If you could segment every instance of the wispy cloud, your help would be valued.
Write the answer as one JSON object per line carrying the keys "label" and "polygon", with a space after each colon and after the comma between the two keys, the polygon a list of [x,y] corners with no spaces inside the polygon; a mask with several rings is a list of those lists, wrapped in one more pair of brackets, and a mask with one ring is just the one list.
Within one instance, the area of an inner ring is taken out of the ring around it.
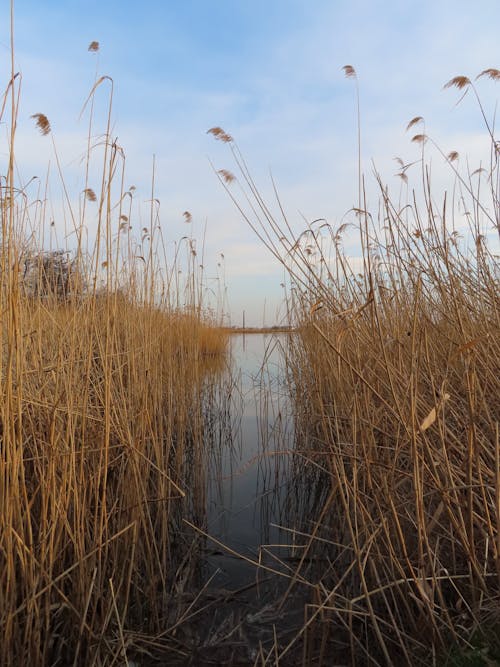
{"label": "wispy cloud", "polygon": [[[136,2],[91,2],[62,9],[27,1],[17,7],[17,61],[24,74],[18,145],[19,170],[25,180],[45,172],[49,143],[37,135],[29,116],[40,111],[48,115],[71,188],[76,194],[83,185],[78,162],[86,147],[86,120],[78,121],[79,111],[94,81],[96,67],[114,78],[113,132],[126,152],[126,181],[137,186],[139,199],[150,197],[152,154],[156,155],[156,195],[161,201],[161,219],[165,234],[173,240],[186,232],[181,213],[187,209],[193,214],[192,233],[203,235],[206,226],[206,265],[215,264],[220,251],[227,255],[226,276],[235,313],[248,304],[249,317],[260,318],[258,301],[281,298],[280,269],[257,241],[217,181],[207,158],[218,168],[234,169],[229,151],[205,133],[210,126],[220,125],[235,137],[267,201],[277,210],[269,170],[275,179],[282,202],[297,235],[308,221],[322,216],[337,227],[357,199],[357,140],[355,86],[345,78],[340,68],[350,62],[356,69],[360,86],[363,167],[367,177],[370,206],[376,209],[378,195],[371,176],[373,164],[396,193],[401,187],[394,156],[410,161],[420,156],[404,126],[414,115],[424,115],[427,131],[444,149],[469,154],[470,165],[479,163],[486,141],[479,111],[470,95],[457,107],[457,91],[442,91],[443,84],[456,74],[476,75],[484,68],[497,65],[497,26],[491,19],[497,9],[497,0],[483,0],[473,5],[463,1],[384,3],[362,0],[314,3],[314,8],[297,0],[209,5],[201,0],[191,0],[182,5],[152,1],[146,14]],[[454,179],[437,153],[432,162],[437,188],[449,188]],[[492,114],[499,91],[493,82],[482,81],[481,96],[488,114]],[[107,100],[105,90],[99,91],[95,135],[103,131]],[[8,38],[6,21],[0,23],[0,47],[6,52]],[[87,45],[94,38],[101,42],[100,54],[88,54]],[[1,78],[9,80],[5,58]],[[266,275],[263,286],[255,279]],[[345,246],[354,257],[356,248]]]}

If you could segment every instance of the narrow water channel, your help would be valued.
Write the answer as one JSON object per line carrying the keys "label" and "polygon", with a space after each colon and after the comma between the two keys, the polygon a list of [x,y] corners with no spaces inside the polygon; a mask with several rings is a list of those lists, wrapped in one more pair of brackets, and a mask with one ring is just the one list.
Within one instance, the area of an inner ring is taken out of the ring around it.
{"label": "narrow water channel", "polygon": [[[231,438],[222,445],[219,458],[212,467],[209,485],[208,510],[208,533],[242,556],[260,563],[264,556],[262,547],[279,544],[282,536],[278,527],[283,511],[290,451],[293,447],[293,425],[284,380],[283,337],[259,334],[233,336],[231,354],[235,392],[231,407]],[[255,579],[255,567],[241,558],[235,557],[227,550],[211,557],[211,566],[220,570],[218,580],[223,587],[233,590],[246,585]]]}
{"label": "narrow water channel", "polygon": [[226,416],[228,423],[210,464],[207,506],[207,559],[205,579],[208,590],[225,602],[212,606],[210,622],[204,644],[227,644],[238,648],[233,664],[253,664],[257,651],[274,646],[279,634],[281,644],[302,626],[303,618],[303,601],[298,600],[296,592],[287,598],[286,607],[280,603],[291,579],[276,573],[291,573],[290,560],[293,538],[289,528],[289,517],[287,512],[291,462],[294,448],[294,428],[286,382],[285,352],[288,334],[252,334],[231,336],[231,378],[233,390]]}

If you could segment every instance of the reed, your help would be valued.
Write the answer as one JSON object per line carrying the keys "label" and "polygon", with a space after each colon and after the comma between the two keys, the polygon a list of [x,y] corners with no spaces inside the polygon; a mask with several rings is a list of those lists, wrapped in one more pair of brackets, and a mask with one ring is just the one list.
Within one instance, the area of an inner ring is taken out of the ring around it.
{"label": "reed", "polygon": [[[290,591],[302,577],[315,586],[304,627],[286,647],[275,647],[279,664],[288,664],[297,645],[303,645],[303,664],[331,664],[332,657],[349,657],[350,664],[446,664],[452,646],[466,655],[477,648],[490,661],[498,658],[500,575],[500,473],[499,469],[500,375],[500,318],[498,244],[500,229],[498,145],[475,86],[468,77],[455,77],[445,86],[468,90],[476,97],[492,147],[484,168],[472,173],[455,151],[446,156],[424,129],[412,138],[421,150],[416,166],[400,162],[401,189],[394,195],[376,174],[379,199],[377,210],[367,210],[365,180],[360,176],[359,203],[336,229],[321,219],[297,235],[278,201],[278,214],[262,198],[235,142],[221,130],[213,134],[229,144],[238,169],[238,180],[251,204],[249,212],[233,192],[226,176],[219,173],[220,180],[262,242],[288,270],[291,282],[289,313],[298,333],[290,337],[289,370],[297,433],[297,474],[307,480],[308,493],[296,502],[292,528],[302,553]],[[448,192],[440,196],[433,187],[429,160],[436,155],[448,164],[452,182]],[[343,251],[342,240],[348,232],[351,246],[356,233],[361,254],[355,262]],[[478,78],[499,80],[499,70],[483,71]],[[423,126],[423,118],[415,117],[407,127]],[[345,74],[357,76],[351,67]]]}
{"label": "reed", "polygon": [[[123,190],[124,152],[109,136],[113,84],[107,76],[97,79],[88,100],[89,130],[81,197],[76,199],[66,186],[61,169],[57,175],[65,201],[51,203],[68,222],[68,237],[76,240],[72,247],[47,251],[42,243],[53,226],[39,197],[30,198],[27,188],[16,181],[15,130],[18,111],[20,78],[13,70],[0,109],[2,123],[9,124],[6,169],[0,178],[1,249],[0,258],[1,345],[0,458],[0,661],[1,665],[92,665],[123,664],[155,645],[181,655],[186,652],[179,639],[187,595],[198,565],[199,540],[182,519],[202,525],[205,515],[205,453],[208,447],[207,418],[211,411],[209,385],[223,364],[228,336],[203,312],[199,274],[193,274],[192,252],[184,283],[179,283],[180,256],[168,264],[155,202],[151,205],[150,222],[139,242],[129,232],[138,212],[132,207],[133,190]],[[109,83],[109,114],[97,151],[94,147],[93,99]],[[48,142],[57,166],[60,162],[50,121],[39,112],[33,120]],[[96,244],[85,245],[86,232],[97,221]],[[90,180],[102,185],[93,189]]]}

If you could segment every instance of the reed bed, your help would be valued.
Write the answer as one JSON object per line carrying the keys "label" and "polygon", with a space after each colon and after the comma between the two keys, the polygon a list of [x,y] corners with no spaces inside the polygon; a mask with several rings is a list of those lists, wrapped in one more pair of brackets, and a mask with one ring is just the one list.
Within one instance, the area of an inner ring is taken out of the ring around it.
{"label": "reed bed", "polygon": [[198,562],[196,539],[182,521],[185,517],[199,525],[205,518],[204,458],[206,451],[206,375],[216,370],[202,343],[205,326],[185,318],[127,303],[124,298],[83,299],[74,304],[21,301],[15,305],[17,326],[25,332],[17,346],[11,379],[6,368],[2,420],[2,579],[0,608],[3,640],[0,647],[2,664],[109,664],[115,659],[123,660],[140,642],[130,639],[129,631],[151,637],[176,625],[183,611],[182,595],[190,595]]}
{"label": "reed bed", "polygon": [[[263,200],[232,137],[216,127],[211,132],[230,147],[239,170],[239,178],[219,172],[220,179],[260,239],[290,273],[289,312],[298,332],[290,336],[289,369],[297,432],[297,468],[309,491],[299,494],[290,518],[301,553],[295,579],[307,577],[315,589],[303,628],[287,646],[275,646],[275,662],[290,665],[295,647],[303,645],[303,664],[332,664],[332,658],[355,664],[460,664],[453,660],[484,660],[473,664],[491,664],[500,657],[500,479],[499,426],[500,418],[499,179],[498,146],[474,85],[467,77],[455,77],[446,85],[475,93],[492,147],[483,164],[489,166],[472,174],[456,151],[446,156],[423,130],[412,138],[422,149],[414,166],[401,162],[402,189],[395,196],[376,174],[379,199],[376,211],[367,210],[365,179],[359,171],[359,203],[346,217],[343,225],[334,228],[323,220],[312,222],[302,234],[295,233],[278,199],[278,214]],[[437,155],[448,168],[452,180],[448,193],[438,194],[433,188],[429,160]],[[343,249],[344,236],[357,234],[360,257],[354,261]],[[231,189],[235,180],[243,187],[250,209]],[[479,76],[499,81],[500,72],[491,68]],[[422,117],[411,120],[407,129],[423,125]],[[345,75],[355,78],[353,67]]]}
{"label": "reed bed", "polygon": [[[292,350],[293,384],[301,390],[296,392],[297,422],[304,448],[325,470],[318,483],[327,485],[315,510],[322,518],[310,533],[309,547],[314,550],[316,536],[332,542],[328,553],[331,562],[321,575],[315,609],[329,627],[326,633],[345,628],[352,658],[382,664],[429,663],[429,651],[442,655],[452,642],[466,643],[482,631],[496,633],[499,627],[499,489],[500,345],[498,284],[489,261],[481,254],[474,267],[442,245],[441,230],[422,231],[424,249],[418,263],[400,250],[384,274],[371,274],[373,291],[366,290],[359,302],[341,296],[305,322]],[[411,230],[392,217],[388,226],[408,240]]]}
{"label": "reed bed", "polygon": [[[15,139],[20,77],[13,71],[0,108],[3,123],[7,122],[6,160],[0,182],[1,245],[0,254],[1,354],[0,457],[0,665],[115,665],[167,654],[183,660],[189,653],[180,629],[190,605],[199,567],[200,540],[184,520],[196,526],[205,524],[206,453],[210,445],[211,383],[223,366],[228,337],[203,310],[201,277],[195,270],[194,240],[187,241],[188,264],[183,285],[179,284],[180,252],[168,264],[155,202],[151,204],[149,227],[144,229],[141,248],[129,232],[135,222],[131,191],[123,191],[124,151],[110,138],[109,123],[93,149],[96,120],[91,111],[83,179],[85,187],[75,202],[59,170],[58,179],[65,201],[51,203],[70,228],[73,247],[46,251],[42,243],[52,225],[47,202],[30,199],[27,188],[16,181]],[[41,113],[33,117],[42,135],[52,135],[50,121]],[[92,224],[97,227],[95,244],[83,245]],[[92,90],[87,105],[108,81],[102,76]],[[94,190],[89,185],[90,178],[103,186]],[[59,166],[55,139],[51,148]]]}

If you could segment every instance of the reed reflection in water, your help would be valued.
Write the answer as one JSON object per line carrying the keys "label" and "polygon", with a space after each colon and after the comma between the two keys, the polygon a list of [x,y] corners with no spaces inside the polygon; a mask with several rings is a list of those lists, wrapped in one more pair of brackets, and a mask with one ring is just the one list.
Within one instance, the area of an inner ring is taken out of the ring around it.
{"label": "reed reflection in water", "polygon": [[195,659],[200,665],[205,660],[234,660],[229,664],[253,664],[262,649],[269,653],[285,651],[287,663],[291,665],[301,658],[305,613],[317,579],[322,577],[313,564],[315,560],[309,534],[311,514],[318,511],[326,485],[318,468],[302,456],[295,442],[296,435],[290,400],[292,393],[286,362],[286,353],[291,334],[253,334],[231,336],[230,367],[209,404],[213,407],[206,416],[210,421],[207,431],[210,453],[207,468],[206,538],[200,597],[195,610],[197,643]]}
{"label": "reed reflection in water", "polygon": [[[283,514],[290,451],[293,449],[293,427],[284,377],[283,336],[254,334],[232,336],[231,369],[234,390],[231,401],[229,419],[230,427],[212,462],[208,494],[208,520],[207,533],[241,556],[263,564],[268,564],[261,545],[278,544],[287,539],[277,527]],[[256,566],[215,545],[209,560],[211,573],[220,568],[215,585],[234,591],[256,580]]]}

